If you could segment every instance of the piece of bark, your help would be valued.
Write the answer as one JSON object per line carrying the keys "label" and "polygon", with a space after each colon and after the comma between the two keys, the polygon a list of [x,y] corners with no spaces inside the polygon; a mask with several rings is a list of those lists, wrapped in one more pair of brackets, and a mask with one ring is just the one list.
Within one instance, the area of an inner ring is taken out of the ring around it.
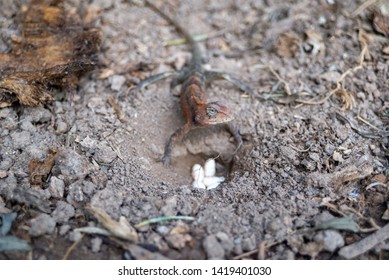
{"label": "piece of bark", "polygon": [[387,224],[387,225],[363,239],[350,245],[346,246],[339,250],[339,256],[340,256],[346,259],[352,259],[364,253],[373,248],[378,244],[384,241],[389,238],[389,224]]}

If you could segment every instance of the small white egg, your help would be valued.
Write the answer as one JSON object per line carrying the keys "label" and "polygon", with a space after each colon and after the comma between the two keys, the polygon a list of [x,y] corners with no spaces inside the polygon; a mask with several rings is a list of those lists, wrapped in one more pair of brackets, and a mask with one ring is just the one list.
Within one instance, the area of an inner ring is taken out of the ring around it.
{"label": "small white egg", "polygon": [[201,181],[199,182],[203,181],[205,174],[204,176],[204,171],[203,167],[199,164],[195,164],[192,168],[192,176],[195,181]]}
{"label": "small white egg", "polygon": [[225,178],[223,177],[205,177],[203,181],[203,183],[207,188],[208,189],[213,189],[217,187],[223,182],[224,182]]}
{"label": "small white egg", "polygon": [[192,186],[195,188],[204,189],[206,189],[206,187],[202,181],[198,181],[196,180],[194,181]]}
{"label": "small white egg", "polygon": [[216,163],[214,159],[212,158],[206,161],[204,165],[205,175],[207,177],[211,177],[215,176],[216,172]]}

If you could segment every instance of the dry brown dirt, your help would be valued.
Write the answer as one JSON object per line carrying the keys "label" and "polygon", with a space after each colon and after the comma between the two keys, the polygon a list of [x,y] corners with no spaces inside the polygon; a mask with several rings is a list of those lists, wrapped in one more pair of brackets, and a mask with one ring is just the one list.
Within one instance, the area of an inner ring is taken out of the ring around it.
{"label": "dry brown dirt", "polygon": [[[183,67],[190,56],[186,45],[165,46],[166,42],[180,38],[175,29],[147,8],[124,1],[90,0],[87,8],[98,14],[95,25],[104,33],[97,69],[82,77],[75,96],[54,89],[55,101],[43,107],[27,107],[16,105],[0,110],[0,213],[15,212],[17,216],[8,234],[27,241],[32,249],[28,251],[0,251],[0,259],[159,259],[163,258],[180,259],[244,258],[255,259],[387,259],[389,250],[388,235],[348,254],[343,248],[366,238],[388,223],[388,124],[389,116],[388,51],[389,39],[373,29],[369,8],[352,17],[362,1],[279,1],[275,0],[177,1],[161,1],[165,9],[194,34],[205,34],[209,38],[200,43],[204,54],[204,68],[229,72],[251,85],[256,96],[249,96],[224,80],[208,85],[207,94],[210,100],[225,100],[235,113],[235,122],[245,142],[235,154],[235,141],[222,126],[194,130],[175,148],[171,166],[163,167],[161,159],[166,140],[183,122],[179,104],[179,87],[169,92],[169,80],[159,82],[138,93],[128,92],[138,81],[153,74]],[[100,208],[116,221],[122,216],[133,226],[145,220],[165,216],[191,216],[193,221],[171,219],[136,228],[137,241],[133,244],[95,233],[81,233],[77,229],[85,227],[103,227],[85,206]],[[228,178],[217,189],[207,191],[192,188],[191,169],[194,163],[202,163],[210,157],[217,157],[218,172]],[[0,10],[1,35],[0,52],[9,52],[9,36],[21,30],[17,20],[25,2],[6,0]],[[56,148],[57,155],[49,177],[38,187],[30,185],[29,162],[34,159],[44,161],[49,147]],[[124,114],[121,121],[108,100],[119,95],[117,102]],[[332,96],[316,105],[305,104],[300,101],[320,101],[332,92]],[[68,9],[77,8],[77,0],[66,3]],[[339,219],[351,215],[354,219]]]}

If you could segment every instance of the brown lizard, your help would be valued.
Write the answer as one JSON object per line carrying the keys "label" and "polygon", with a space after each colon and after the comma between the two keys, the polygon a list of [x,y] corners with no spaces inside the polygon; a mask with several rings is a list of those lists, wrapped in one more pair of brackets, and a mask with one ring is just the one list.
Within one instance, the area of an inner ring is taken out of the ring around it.
{"label": "brown lizard", "polygon": [[210,81],[218,79],[228,80],[242,90],[252,94],[253,92],[251,88],[236,78],[225,72],[205,71],[202,66],[202,58],[200,49],[197,43],[189,33],[179,24],[149,1],[145,0],[145,5],[155,12],[176,28],[185,38],[191,47],[192,57],[188,68],[177,71],[169,71],[154,75],[138,84],[137,89],[141,90],[148,85],[157,81],[170,77],[174,77],[171,85],[171,89],[177,85],[182,84],[180,96],[180,103],[185,119],[185,124],[174,132],[171,136],[166,145],[163,158],[163,163],[165,166],[169,165],[172,151],[175,143],[181,140],[191,129],[196,128],[219,124],[225,124],[233,136],[240,147],[243,142],[238,130],[234,126],[232,122],[234,118],[233,114],[228,107],[219,102],[213,102],[207,103],[205,95],[205,84]]}

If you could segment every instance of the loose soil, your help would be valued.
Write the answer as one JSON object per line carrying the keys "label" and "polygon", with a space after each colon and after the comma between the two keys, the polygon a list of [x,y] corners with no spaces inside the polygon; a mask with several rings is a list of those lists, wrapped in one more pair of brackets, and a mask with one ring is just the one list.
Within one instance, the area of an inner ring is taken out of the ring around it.
{"label": "loose soil", "polygon": [[[82,77],[75,95],[54,91],[55,101],[43,107],[26,107],[18,105],[0,110],[0,213],[14,212],[18,214],[9,234],[28,241],[33,250],[0,252],[0,259],[158,259],[166,258],[177,259],[344,259],[341,248],[364,238],[387,223],[389,147],[387,131],[389,116],[388,54],[383,51],[389,44],[389,39],[373,30],[368,9],[352,17],[362,1],[294,1],[254,1],[237,0],[215,1],[161,1],[165,9],[194,34],[209,35],[201,44],[206,69],[230,72],[249,84],[255,90],[255,96],[248,96],[226,81],[215,81],[207,87],[208,100],[224,100],[235,113],[235,123],[244,139],[244,145],[237,152],[234,138],[221,126],[193,130],[175,147],[171,167],[163,167],[161,160],[166,140],[184,122],[178,101],[179,87],[169,92],[169,80],[159,82],[138,93],[128,91],[142,79],[154,74],[183,67],[191,56],[186,45],[165,46],[167,42],[180,38],[175,29],[147,8],[123,1],[90,0],[87,8],[98,13],[96,25],[104,34],[97,69]],[[137,227],[137,243],[124,245],[107,236],[78,232],[78,227],[102,227],[85,206],[100,208],[117,221],[122,216],[133,226],[145,220],[165,216],[191,216],[193,221],[175,219]],[[218,174],[226,176],[226,181],[212,191],[192,188],[191,167],[212,157],[216,157]],[[0,50],[7,53],[10,34],[18,34],[22,1],[6,1],[0,10],[1,28]],[[48,147],[56,149],[57,155],[50,175],[38,187],[30,183],[29,164],[32,159],[43,161],[49,154]],[[359,259],[384,259],[389,257],[389,244],[387,239],[353,257]],[[353,214],[359,230],[355,232],[340,227],[314,228],[326,221]],[[320,104],[308,105],[300,101],[319,101],[329,95],[345,71],[359,66],[362,52],[363,63],[340,82],[341,88]],[[109,100],[114,97],[124,116],[119,117]],[[65,7],[75,10],[78,1],[70,1]]]}

